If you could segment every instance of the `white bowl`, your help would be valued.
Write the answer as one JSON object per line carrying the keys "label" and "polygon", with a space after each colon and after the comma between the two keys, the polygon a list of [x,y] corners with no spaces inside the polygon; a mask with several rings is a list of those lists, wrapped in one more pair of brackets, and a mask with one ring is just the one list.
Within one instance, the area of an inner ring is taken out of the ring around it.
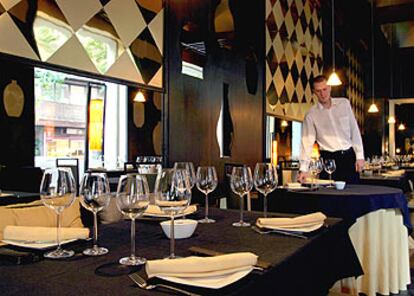
{"label": "white bowl", "polygon": [[334,184],[335,184],[335,188],[338,190],[343,190],[345,188],[346,182],[342,181],[335,181]]}
{"label": "white bowl", "polygon": [[[190,219],[179,219],[174,221],[174,225],[175,239],[182,239],[190,237],[194,232],[198,223],[198,221]],[[169,238],[170,238],[170,230],[171,222],[172,221],[168,220],[160,223],[160,224],[165,235]]]}

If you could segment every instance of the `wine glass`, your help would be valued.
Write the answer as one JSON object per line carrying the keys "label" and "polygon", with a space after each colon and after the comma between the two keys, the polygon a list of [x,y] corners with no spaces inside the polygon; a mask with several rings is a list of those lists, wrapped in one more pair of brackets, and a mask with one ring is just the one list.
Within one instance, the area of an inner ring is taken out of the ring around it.
{"label": "wine glass", "polygon": [[184,169],[187,171],[189,178],[190,185],[191,189],[193,189],[197,181],[197,179],[193,163],[191,162],[175,162],[174,167],[174,169]]}
{"label": "wine glass", "polygon": [[99,256],[108,253],[108,249],[102,247],[98,247],[98,236],[97,213],[103,209],[108,206],[110,199],[110,188],[108,179],[106,173],[86,173],[83,177],[80,189],[80,199],[82,206],[93,213],[94,221],[94,226],[93,243],[93,247],[85,250],[83,252],[84,255],[93,256]]}
{"label": "wine glass", "polygon": [[47,258],[54,259],[67,258],[74,255],[74,251],[61,249],[60,235],[61,221],[60,217],[65,208],[71,206],[75,199],[76,191],[75,181],[70,168],[53,168],[51,169],[46,169],[43,175],[40,187],[40,194],[43,204],[47,207],[55,211],[57,215],[57,249],[43,254]]}
{"label": "wine glass", "polygon": [[278,178],[276,166],[270,163],[257,163],[255,167],[254,174],[254,183],[256,190],[264,195],[264,217],[267,218],[267,195],[276,189],[278,182]]}
{"label": "wine glass", "polygon": [[316,187],[316,179],[319,173],[323,170],[323,166],[321,161],[318,159],[311,159],[309,163],[309,170],[312,178],[312,182],[311,187],[314,188]]}
{"label": "wine glass", "polygon": [[119,261],[120,264],[134,266],[144,264],[146,263],[146,259],[141,257],[136,257],[135,252],[135,219],[143,214],[149,205],[149,190],[146,176],[134,173],[121,176],[118,184],[116,202],[118,209],[131,220],[131,256],[122,258]]}
{"label": "wine glass", "polygon": [[214,191],[217,186],[218,182],[217,174],[214,166],[200,166],[197,170],[197,181],[196,185],[199,191],[205,194],[205,218],[198,221],[200,223],[214,223],[216,220],[208,218],[208,193]]}
{"label": "wine glass", "polygon": [[243,221],[244,198],[243,197],[244,195],[249,193],[253,187],[253,180],[250,167],[246,166],[242,166],[240,167],[233,167],[231,176],[230,180],[230,184],[232,191],[240,197],[240,221],[232,224],[233,226],[238,227],[247,227],[251,224]]}
{"label": "wine glass", "polygon": [[157,176],[155,188],[155,204],[164,212],[170,215],[171,220],[170,235],[170,254],[168,258],[172,259],[176,258],[175,253],[175,245],[174,222],[174,216],[185,210],[189,205],[191,201],[191,190],[189,177],[186,169],[163,169],[161,173]]}
{"label": "wine glass", "polygon": [[325,159],[323,162],[323,166],[325,171],[329,174],[329,179],[330,183],[328,187],[331,188],[335,186],[332,183],[332,174],[336,169],[336,164],[334,159]]}

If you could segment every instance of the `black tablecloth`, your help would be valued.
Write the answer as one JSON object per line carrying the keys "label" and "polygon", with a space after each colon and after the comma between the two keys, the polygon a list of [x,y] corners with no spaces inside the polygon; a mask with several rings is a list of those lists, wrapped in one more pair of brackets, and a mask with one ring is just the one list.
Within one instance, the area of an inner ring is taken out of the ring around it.
{"label": "black tablecloth", "polygon": [[39,193],[24,192],[8,191],[2,191],[3,194],[7,194],[7,196],[0,196],[0,206],[2,206],[21,203],[27,203],[35,201],[40,199],[40,197]]}
{"label": "black tablecloth", "polygon": [[383,175],[376,176],[378,175],[370,176],[361,176],[360,179],[360,184],[367,185],[387,186],[388,187],[398,188],[402,190],[404,193],[410,191],[410,186],[409,186],[407,174],[403,174],[402,176],[381,176]]}
{"label": "black tablecloth", "polygon": [[[236,228],[231,226],[231,222],[238,220],[238,212],[212,209],[210,216],[218,221],[214,224],[199,224],[192,238],[176,241],[176,253],[181,256],[189,256],[188,247],[195,246],[207,248],[222,252],[252,251],[262,259],[271,263],[272,267],[263,273],[253,272],[238,282],[219,290],[184,287],[203,295],[326,295],[328,290],[338,279],[362,274],[362,270],[348,235],[346,228],[340,219],[330,218],[322,229],[313,234],[308,240],[277,235],[261,235],[248,228]],[[116,263],[120,257],[128,255],[130,250],[129,221],[124,221],[120,223],[100,226],[101,245],[108,247],[110,251],[106,256],[91,258],[79,254],[75,257],[64,261],[42,260],[41,262],[18,266],[0,266],[0,290],[2,295],[172,295],[171,291],[164,294],[161,290],[144,291],[136,287],[125,274],[138,269],[123,267]],[[162,232],[158,222],[142,221],[137,223],[137,254],[150,259],[157,259],[166,256],[169,250],[169,242]],[[246,218],[252,222],[259,216],[254,213],[248,213]],[[198,218],[202,217],[202,208]]]}
{"label": "black tablecloth", "polygon": [[409,212],[407,205],[407,201],[401,190],[389,187],[365,185],[347,185],[344,190],[339,190],[328,188],[320,188],[315,191],[299,191],[277,190],[269,195],[269,210],[274,211],[304,214],[322,210],[327,216],[343,218],[350,226],[354,223],[356,219],[368,213],[381,209],[388,209],[395,208],[400,209],[403,216],[404,223],[410,232],[412,231],[412,226],[410,221]]}

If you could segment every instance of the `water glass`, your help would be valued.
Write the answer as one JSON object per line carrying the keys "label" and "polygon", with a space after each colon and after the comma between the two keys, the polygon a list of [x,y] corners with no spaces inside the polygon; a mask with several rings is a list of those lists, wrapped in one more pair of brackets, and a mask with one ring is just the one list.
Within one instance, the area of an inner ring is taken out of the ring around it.
{"label": "water glass", "polygon": [[93,213],[94,220],[93,235],[93,247],[87,249],[83,251],[83,254],[89,256],[99,256],[108,253],[108,249],[103,247],[98,247],[98,232],[97,213],[107,207],[109,203],[110,199],[110,188],[108,179],[106,173],[86,173],[83,177],[81,184],[80,191],[80,200],[83,207]]}
{"label": "water glass", "polygon": [[205,194],[205,217],[197,222],[202,223],[214,223],[216,220],[208,218],[209,205],[208,204],[208,194],[216,189],[218,182],[217,174],[214,166],[200,166],[197,170],[197,183],[196,183],[198,190]]}
{"label": "water glass", "polygon": [[40,186],[40,194],[43,204],[47,207],[55,211],[57,215],[57,249],[44,254],[45,258],[56,259],[67,258],[74,255],[74,251],[70,250],[64,250],[61,246],[60,235],[61,221],[60,217],[62,212],[67,208],[71,206],[75,199],[76,193],[76,188],[75,181],[70,168],[54,168],[50,169],[45,169]]}
{"label": "water glass", "polygon": [[131,220],[131,256],[119,259],[120,264],[134,266],[144,264],[146,263],[146,259],[135,255],[135,219],[142,215],[148,207],[149,203],[149,190],[147,180],[145,175],[135,174],[122,175],[119,181],[117,190],[116,203],[119,210]]}
{"label": "water glass", "polygon": [[264,195],[264,207],[263,205],[264,213],[264,217],[267,218],[267,195],[275,190],[277,186],[278,182],[277,168],[274,164],[268,163],[257,163],[255,167],[254,174],[254,183],[256,190]]}
{"label": "water glass", "polygon": [[240,220],[232,224],[233,226],[238,227],[249,227],[251,223],[244,222],[243,218],[244,202],[244,195],[248,195],[253,187],[253,180],[250,167],[246,166],[242,166],[240,167],[233,167],[232,172],[230,179],[230,186],[232,190],[235,194],[239,195],[240,199]]}
{"label": "water glass", "polygon": [[170,233],[170,254],[168,258],[172,259],[176,258],[175,251],[174,216],[184,211],[189,205],[191,201],[191,188],[187,170],[183,169],[163,169],[161,173],[157,177],[155,187],[155,204],[165,213],[169,215],[171,220]]}
{"label": "water glass", "polygon": [[330,183],[328,187],[332,188],[335,187],[332,182],[332,174],[336,169],[336,164],[334,159],[324,159],[323,164],[324,169],[329,175],[329,179]]}

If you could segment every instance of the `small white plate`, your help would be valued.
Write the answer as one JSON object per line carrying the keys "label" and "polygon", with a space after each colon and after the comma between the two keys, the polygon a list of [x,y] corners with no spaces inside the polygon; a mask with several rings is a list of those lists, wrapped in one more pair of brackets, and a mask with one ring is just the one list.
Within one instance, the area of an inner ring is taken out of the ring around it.
{"label": "small white plate", "polygon": [[[57,243],[55,242],[46,242],[26,241],[20,241],[6,240],[2,240],[2,242],[10,245],[22,247],[42,250],[43,249],[47,249],[53,247],[57,247]],[[76,239],[72,239],[70,240],[65,240],[61,242],[61,245],[69,243],[78,240]]]}
{"label": "small white plate", "polygon": [[201,287],[213,289],[219,289],[235,282],[239,280],[249,274],[253,269],[253,267],[249,268],[249,269],[236,272],[221,276],[206,277],[200,278],[184,278],[180,277],[162,276],[157,276],[161,279],[176,283],[183,284],[191,286]]}

